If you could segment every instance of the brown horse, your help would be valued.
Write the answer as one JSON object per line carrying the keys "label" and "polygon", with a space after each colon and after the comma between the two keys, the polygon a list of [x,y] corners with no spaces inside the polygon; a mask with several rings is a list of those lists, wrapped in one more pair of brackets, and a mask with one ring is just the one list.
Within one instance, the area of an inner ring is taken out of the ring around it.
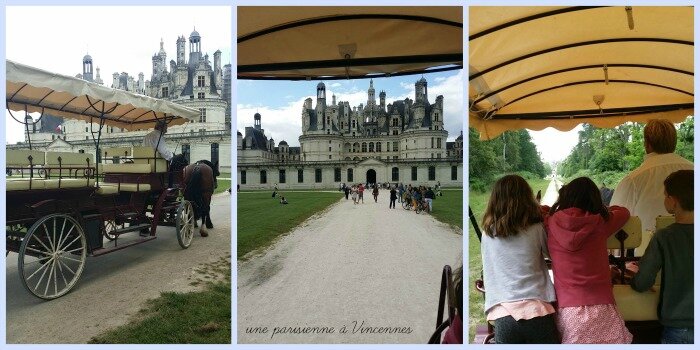
{"label": "brown horse", "polygon": [[201,160],[192,164],[185,166],[183,170],[184,188],[184,199],[192,202],[195,213],[195,228],[197,225],[197,221],[201,216],[202,222],[200,229],[200,234],[204,237],[208,236],[207,229],[212,229],[213,225],[210,216],[210,208],[211,198],[217,185],[216,177],[220,175],[218,167],[218,162],[212,163],[206,160]]}

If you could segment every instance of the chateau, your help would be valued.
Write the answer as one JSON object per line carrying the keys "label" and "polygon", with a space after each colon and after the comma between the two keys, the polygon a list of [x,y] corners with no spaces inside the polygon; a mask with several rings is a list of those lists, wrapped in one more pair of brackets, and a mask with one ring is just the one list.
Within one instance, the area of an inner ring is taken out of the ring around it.
{"label": "chateau", "polygon": [[299,138],[300,147],[290,147],[284,139],[276,145],[273,139],[268,139],[262,127],[262,115],[255,113],[253,126],[244,128],[245,135],[237,131],[238,179],[241,189],[252,188],[270,188],[276,185],[280,188],[338,188],[339,183],[396,183],[433,185],[438,182],[445,186],[462,186],[463,147],[461,134],[454,142],[447,142],[448,132],[444,130],[443,113],[443,96],[438,96],[433,104],[429,102],[427,81],[423,77],[415,83],[415,98],[386,104],[386,92],[380,91],[378,104],[373,81],[370,80],[367,103],[351,107],[349,102],[337,101],[334,95],[328,104],[324,82],[317,85],[315,107],[311,98],[306,99],[301,109],[302,129]]}
{"label": "chateau", "polygon": [[[213,54],[213,64],[208,54],[202,52],[202,37],[195,29],[186,40],[184,36],[178,37],[175,43],[176,50],[175,59],[168,62],[164,43],[161,39],[159,50],[152,57],[152,70],[150,80],[145,80],[142,72],[135,78],[127,73],[113,72],[111,88],[129,91],[175,102],[200,111],[199,119],[182,125],[170,127],[165,137],[167,147],[174,152],[188,155],[191,162],[201,159],[219,161],[222,173],[230,171],[231,147],[231,64],[221,66],[221,51],[217,50]],[[63,119],[45,115],[25,137],[30,136],[33,146],[43,150],[95,153],[91,132],[99,129],[97,124],[91,125],[87,122]],[[102,132],[101,147],[141,146],[145,134],[152,130],[127,131],[117,128],[105,126]],[[104,86],[99,67],[93,69],[93,59],[88,53],[82,59],[82,72],[75,77]],[[7,145],[7,148],[25,148],[26,144],[20,143],[15,145]],[[189,43],[189,56],[186,50]]]}

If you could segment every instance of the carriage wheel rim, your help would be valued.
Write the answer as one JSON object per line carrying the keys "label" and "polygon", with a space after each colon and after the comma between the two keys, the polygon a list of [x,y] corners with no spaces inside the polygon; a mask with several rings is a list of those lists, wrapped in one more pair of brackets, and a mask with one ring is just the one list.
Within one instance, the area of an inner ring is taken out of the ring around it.
{"label": "carriage wheel rim", "polygon": [[180,244],[183,248],[187,248],[190,245],[194,235],[194,217],[193,208],[191,202],[183,200],[178,208],[177,215],[177,225],[176,225],[178,240]]}
{"label": "carriage wheel rim", "polygon": [[87,244],[83,229],[75,219],[65,214],[51,214],[40,219],[31,226],[20,247],[18,259],[18,267],[22,283],[29,292],[42,299],[55,299],[69,292],[75,285],[79,279],[84,269],[87,255]]}

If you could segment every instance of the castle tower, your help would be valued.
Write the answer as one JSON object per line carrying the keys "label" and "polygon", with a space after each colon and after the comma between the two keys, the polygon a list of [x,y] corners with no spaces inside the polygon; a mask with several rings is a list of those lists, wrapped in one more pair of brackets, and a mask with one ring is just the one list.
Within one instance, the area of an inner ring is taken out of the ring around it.
{"label": "castle tower", "polygon": [[386,109],[386,94],[384,90],[382,90],[379,95],[380,99],[380,108],[385,111]]}
{"label": "castle tower", "polygon": [[201,52],[201,37],[197,31],[195,30],[194,29],[189,38],[190,46],[190,53],[197,52],[197,53]]}
{"label": "castle tower", "polygon": [[142,72],[141,71],[138,75],[138,88],[137,92],[141,94],[145,94],[145,90],[144,73]]}
{"label": "castle tower", "polygon": [[86,54],[83,58],[83,71],[82,75],[84,80],[92,82],[93,80],[93,64],[92,57],[88,54]]}
{"label": "castle tower", "polygon": [[257,130],[261,130],[261,116],[259,113],[255,113],[254,118],[254,128]]}
{"label": "castle tower", "polygon": [[336,97],[334,93],[332,96],[332,106],[336,106]]}
{"label": "castle tower", "polygon": [[421,79],[416,82],[415,87],[415,99],[416,103],[423,101],[427,101],[428,92],[427,91],[427,82],[425,78],[421,76]]}
{"label": "castle tower", "polygon": [[96,67],[96,76],[94,82],[98,84],[103,85],[103,80],[101,79],[100,72],[100,68],[98,67]]}
{"label": "castle tower", "polygon": [[177,52],[177,62],[176,62],[178,66],[186,64],[185,57],[185,47],[186,41],[184,36],[179,36],[176,42]]}
{"label": "castle tower", "polygon": [[222,74],[221,67],[221,52],[222,51],[218,50],[214,52],[214,71],[216,82],[217,87],[221,88],[221,78]]}
{"label": "castle tower", "polygon": [[120,73],[116,72],[114,73],[113,74],[113,82],[111,87],[115,89],[118,89],[119,87],[119,74]]}
{"label": "castle tower", "polygon": [[370,85],[368,91],[368,99],[367,106],[373,106],[376,104],[375,95],[375,90],[373,86],[373,81],[374,80],[370,79]]}
{"label": "castle tower", "polygon": [[325,102],[326,94],[325,84],[322,82],[317,85],[317,107],[322,105],[324,108],[326,104]]}

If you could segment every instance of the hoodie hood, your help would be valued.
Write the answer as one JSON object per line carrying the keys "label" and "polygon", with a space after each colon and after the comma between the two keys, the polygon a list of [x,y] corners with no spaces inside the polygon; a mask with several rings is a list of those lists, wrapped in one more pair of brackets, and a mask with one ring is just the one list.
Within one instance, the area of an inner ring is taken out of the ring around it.
{"label": "hoodie hood", "polygon": [[557,212],[550,217],[547,223],[549,234],[549,239],[554,241],[563,248],[569,251],[576,251],[581,249],[584,242],[585,242],[604,224],[604,220],[602,216],[598,214],[592,214],[577,208],[569,208]]}

